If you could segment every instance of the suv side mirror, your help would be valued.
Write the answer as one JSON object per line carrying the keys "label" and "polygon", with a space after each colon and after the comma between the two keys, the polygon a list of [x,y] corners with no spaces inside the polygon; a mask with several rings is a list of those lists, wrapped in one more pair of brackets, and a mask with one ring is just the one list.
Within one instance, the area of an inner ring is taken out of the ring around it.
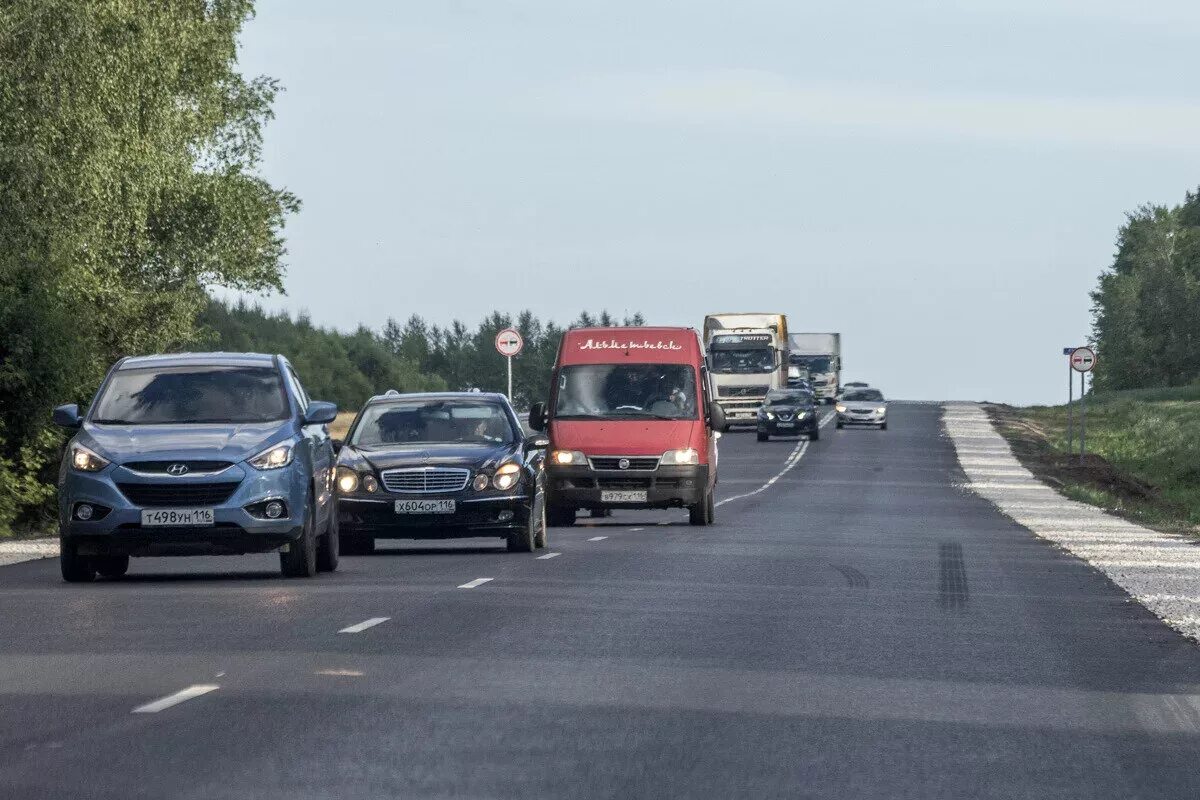
{"label": "suv side mirror", "polygon": [[530,428],[535,431],[545,431],[547,424],[547,410],[544,403],[539,402],[533,404],[530,409],[528,419],[528,423]]}
{"label": "suv side mirror", "polygon": [[77,404],[66,404],[53,409],[52,418],[53,423],[64,428],[77,429],[82,426],[82,421]]}
{"label": "suv side mirror", "polygon": [[716,431],[721,431],[725,429],[727,422],[725,414],[722,407],[715,401],[710,403],[709,408],[709,415],[710,427]]}
{"label": "suv side mirror", "polygon": [[524,447],[526,451],[546,449],[550,444],[549,438],[543,434],[539,433],[535,433],[527,437],[524,441]]}
{"label": "suv side mirror", "polygon": [[322,425],[331,423],[337,418],[337,406],[331,403],[320,401],[311,401],[304,415],[303,422],[307,425]]}

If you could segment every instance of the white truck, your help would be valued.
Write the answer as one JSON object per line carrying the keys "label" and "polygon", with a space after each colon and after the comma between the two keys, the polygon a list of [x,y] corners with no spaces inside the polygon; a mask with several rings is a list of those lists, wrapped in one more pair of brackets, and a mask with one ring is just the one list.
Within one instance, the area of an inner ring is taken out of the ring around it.
{"label": "white truck", "polygon": [[787,387],[788,373],[788,340],[786,315],[780,314],[757,313],[726,313],[709,315],[704,319],[704,338],[710,375],[717,402],[723,409],[728,424],[757,424],[757,413],[769,390]]}
{"label": "white truck", "polygon": [[815,399],[832,404],[836,399],[839,390],[841,371],[841,346],[840,333],[796,333],[790,335],[788,341],[788,364],[798,370],[807,370],[814,392]]}

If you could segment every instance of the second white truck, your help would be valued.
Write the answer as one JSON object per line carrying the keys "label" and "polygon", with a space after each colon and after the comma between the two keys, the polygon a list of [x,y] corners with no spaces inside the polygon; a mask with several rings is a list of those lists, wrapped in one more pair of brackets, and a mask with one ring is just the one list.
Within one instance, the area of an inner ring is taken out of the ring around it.
{"label": "second white truck", "polygon": [[833,403],[836,399],[839,389],[841,372],[841,346],[840,333],[794,333],[788,337],[788,357],[789,365],[798,369],[807,369],[816,400],[827,403]]}

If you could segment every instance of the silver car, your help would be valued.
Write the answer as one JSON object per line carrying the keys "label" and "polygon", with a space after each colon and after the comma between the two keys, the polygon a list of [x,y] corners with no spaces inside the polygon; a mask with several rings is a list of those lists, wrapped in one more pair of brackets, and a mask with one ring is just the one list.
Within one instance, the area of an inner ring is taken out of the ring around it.
{"label": "silver car", "polygon": [[887,403],[881,391],[871,388],[847,390],[836,406],[837,419],[836,427],[840,429],[848,425],[874,426],[887,431]]}

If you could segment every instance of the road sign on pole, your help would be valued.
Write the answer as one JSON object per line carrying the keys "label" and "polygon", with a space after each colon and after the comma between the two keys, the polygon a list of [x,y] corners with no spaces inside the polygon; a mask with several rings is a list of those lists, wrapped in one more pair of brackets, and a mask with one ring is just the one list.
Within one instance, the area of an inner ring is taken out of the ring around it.
{"label": "road sign on pole", "polygon": [[1089,347],[1078,347],[1070,354],[1070,365],[1073,370],[1080,373],[1080,463],[1084,462],[1086,450],[1086,386],[1087,374],[1094,369],[1096,362],[1096,352]]}
{"label": "road sign on pole", "polygon": [[1071,368],[1078,372],[1084,373],[1089,372],[1094,368],[1096,361],[1096,352],[1089,347],[1080,347],[1073,350],[1070,357]]}
{"label": "road sign on pole", "polygon": [[1074,371],[1073,370],[1070,357],[1078,347],[1067,347],[1063,349],[1063,355],[1067,357],[1068,369],[1068,401],[1066,409],[1067,417],[1067,434],[1068,456],[1073,453],[1074,437],[1073,412]]}
{"label": "road sign on pole", "polygon": [[495,341],[495,347],[500,354],[506,357],[507,363],[507,395],[511,403],[513,394],[512,383],[512,358],[522,351],[524,344],[523,339],[518,331],[512,328],[507,328],[498,332]]}

